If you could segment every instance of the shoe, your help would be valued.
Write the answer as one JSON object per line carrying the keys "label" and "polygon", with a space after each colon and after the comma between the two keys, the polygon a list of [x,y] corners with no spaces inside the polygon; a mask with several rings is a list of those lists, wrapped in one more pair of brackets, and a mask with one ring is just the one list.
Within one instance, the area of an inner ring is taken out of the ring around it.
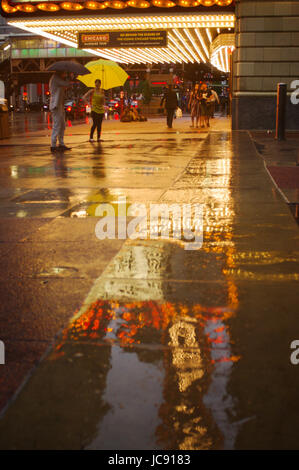
{"label": "shoe", "polygon": [[91,138],[90,137],[89,142],[95,142],[93,138]]}
{"label": "shoe", "polygon": [[103,142],[103,139],[98,138],[97,141],[98,142]]}
{"label": "shoe", "polygon": [[50,147],[50,151],[53,153],[59,151],[59,148],[57,147]]}
{"label": "shoe", "polygon": [[58,149],[61,150],[66,151],[67,150],[71,150],[71,148],[66,146],[67,145],[59,145]]}

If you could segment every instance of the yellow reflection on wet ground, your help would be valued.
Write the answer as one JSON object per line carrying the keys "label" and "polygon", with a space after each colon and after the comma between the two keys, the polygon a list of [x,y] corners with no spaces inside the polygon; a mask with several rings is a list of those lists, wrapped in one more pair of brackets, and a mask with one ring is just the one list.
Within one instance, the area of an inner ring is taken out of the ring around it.
{"label": "yellow reflection on wet ground", "polygon": [[[211,133],[200,147],[191,139],[177,142],[164,138],[152,143],[152,136],[147,135],[146,141],[132,136],[130,145],[124,140],[107,144],[101,157],[88,148],[86,165],[76,155],[70,170],[57,162],[56,172],[73,177],[72,195],[62,192],[66,200],[78,197],[77,205],[59,212],[64,218],[82,210],[91,223],[100,202],[111,203],[119,216],[118,197],[128,196],[127,202],[145,204],[147,211],[150,203],[203,205],[203,244],[200,250],[185,250],[185,241],[176,238],[167,218],[161,217],[155,229],[159,235],[170,228],[167,238],[150,239],[148,220],[143,229],[143,238],[126,240],[112,260],[94,275],[78,310],[0,423],[0,445],[12,448],[164,449],[229,449],[269,445],[278,448],[281,443],[295,442],[296,417],[291,410],[297,406],[297,382],[287,352],[296,317],[295,283],[285,282],[297,279],[298,254],[293,248],[298,237],[283,204],[278,204],[247,133]],[[47,265],[42,272],[44,283],[47,275],[62,275]],[[40,188],[35,196],[31,190],[22,203],[43,196]],[[62,227],[77,226],[74,220],[58,219]],[[73,273],[83,270],[72,258]],[[83,174],[86,184],[80,193],[78,184]],[[129,189],[125,183],[134,172],[134,180]],[[21,172],[19,167],[12,170],[19,180]],[[282,421],[287,435],[280,433]],[[98,259],[95,248],[90,255]],[[101,181],[101,189],[97,190],[97,181]],[[54,193],[45,195],[56,200]]]}
{"label": "yellow reflection on wet ground", "polygon": [[[154,425],[156,447],[167,449],[200,449],[233,448],[237,430],[231,423],[231,417],[234,413],[234,404],[227,388],[233,364],[241,359],[233,350],[229,321],[238,309],[238,289],[229,274],[235,267],[236,252],[233,240],[234,206],[230,183],[231,167],[227,153],[225,159],[207,160],[206,171],[201,175],[196,174],[198,187],[205,180],[207,172],[212,175],[209,180],[213,188],[204,188],[202,198],[208,194],[209,204],[205,205],[203,216],[204,242],[202,249],[191,253],[185,267],[181,264],[187,257],[180,241],[171,237],[171,230],[168,239],[154,241],[145,236],[142,241],[127,241],[119,253],[96,282],[85,300],[84,304],[64,331],[61,340],[50,356],[51,361],[59,361],[68,351],[68,344],[74,344],[79,351],[83,343],[112,346],[117,353],[119,364],[123,363],[121,350],[132,355],[142,364],[152,364],[156,370],[155,375],[163,371],[161,397]],[[111,385],[115,361],[111,358],[111,368],[107,375],[107,382],[110,393],[104,396],[112,409],[105,417],[89,447],[94,448],[107,444],[106,427],[110,438],[116,434],[110,430],[115,426],[123,427],[122,414],[113,395],[113,391],[117,384]],[[203,291],[204,301],[184,300],[176,290],[176,285],[190,283],[193,291]],[[221,301],[204,290],[207,282],[212,282],[211,291],[222,290]],[[161,219],[159,230],[163,230],[169,222]],[[174,282],[172,296],[167,284]],[[130,409],[129,405],[125,403],[121,407]]]}
{"label": "yellow reflection on wet ground", "polygon": [[[236,433],[231,424],[229,413],[233,414],[233,401],[228,392],[227,387],[233,364],[241,358],[232,352],[232,340],[228,321],[235,313],[238,307],[238,290],[229,273],[235,266],[235,249],[232,237],[234,218],[234,206],[231,190],[231,157],[227,147],[225,158],[201,160],[201,171],[192,171],[193,162],[169,192],[178,191],[181,197],[185,187],[190,187],[190,178],[196,181],[196,196],[192,202],[205,202],[203,216],[204,243],[201,250],[192,252],[185,269],[181,264],[185,254],[182,247],[182,241],[172,238],[171,229],[167,239],[155,241],[149,239],[149,223],[146,224],[142,242],[128,241],[102,275],[95,283],[84,304],[62,336],[62,340],[52,353],[51,360],[58,360],[67,350],[67,343],[78,343],[91,342],[110,345],[135,355],[144,363],[144,354],[148,354],[147,361],[155,363],[151,356],[158,354],[160,366],[163,370],[163,399],[159,406],[155,431],[157,446],[164,448],[190,449],[233,448]],[[217,305],[217,300],[207,297],[203,303],[180,300],[180,294],[174,302],[164,282],[168,279],[184,282],[189,281],[193,289],[202,289],[211,274],[210,267],[212,267],[215,292],[219,281],[224,291],[222,303]],[[104,428],[100,426],[97,437],[90,446],[95,447],[106,441]],[[117,426],[117,406],[113,398],[106,396],[114,411],[114,418],[110,417],[113,424]],[[157,232],[161,233],[166,226],[170,229],[169,220],[161,218]],[[169,200],[168,190],[163,196],[163,202]],[[105,418],[105,425],[110,427],[108,414]],[[180,202],[189,202],[188,198],[182,196]]]}
{"label": "yellow reflection on wet ground", "polygon": [[[159,416],[161,421],[156,430],[157,443],[164,448],[195,449],[216,448],[223,442],[223,438],[213,419],[213,406],[216,402],[209,403],[209,391],[213,384],[213,375],[218,383],[220,374],[222,382],[217,391],[220,400],[227,398],[224,380],[229,372],[231,365],[240,358],[232,355],[230,333],[226,321],[232,314],[231,308],[208,308],[199,304],[189,305],[180,303],[136,302],[124,303],[98,300],[70,324],[63,333],[62,340],[56,347],[49,359],[56,361],[68,352],[68,343],[76,342],[78,351],[83,343],[104,343],[114,346],[118,346],[135,355],[143,352],[158,353],[163,364],[164,375],[163,384],[163,401],[159,405]],[[217,367],[225,362],[225,369]],[[171,424],[176,432],[171,432]]]}

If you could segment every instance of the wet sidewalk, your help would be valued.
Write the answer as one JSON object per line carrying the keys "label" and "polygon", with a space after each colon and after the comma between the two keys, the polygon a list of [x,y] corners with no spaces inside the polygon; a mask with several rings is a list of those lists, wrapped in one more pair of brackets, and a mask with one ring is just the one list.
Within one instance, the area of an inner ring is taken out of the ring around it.
{"label": "wet sidewalk", "polygon": [[276,141],[274,132],[268,133],[261,131],[252,131],[251,135],[255,143],[257,149],[265,162],[265,167],[273,183],[277,188],[286,203],[299,223],[299,132],[286,132],[286,139],[282,141]]}
{"label": "wet sidewalk", "polygon": [[[0,423],[0,448],[69,449],[229,449],[262,448],[275,449],[298,448],[297,429],[299,406],[297,397],[299,382],[298,369],[290,361],[290,343],[297,338],[298,285],[298,227],[267,174],[248,132],[229,132],[219,120],[209,133],[190,130],[187,122],[170,131],[150,125],[132,128],[131,133],[115,129],[106,130],[103,144],[89,144],[83,134],[83,126],[72,129],[73,150],[63,156],[51,157],[43,135],[22,146],[20,142],[2,142],[6,153],[1,158],[1,285],[0,338],[6,345],[6,365],[1,367],[1,396],[3,411]],[[174,239],[100,240],[95,237],[96,207],[103,202],[114,204],[121,195],[130,203],[203,204],[203,244],[200,250],[186,250],[182,242]],[[27,373],[27,378],[12,400],[12,395]]]}

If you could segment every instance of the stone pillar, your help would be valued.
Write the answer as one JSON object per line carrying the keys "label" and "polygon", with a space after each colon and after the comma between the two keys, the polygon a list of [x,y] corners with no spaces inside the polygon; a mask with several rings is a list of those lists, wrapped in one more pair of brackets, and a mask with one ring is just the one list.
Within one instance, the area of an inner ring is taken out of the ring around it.
{"label": "stone pillar", "polygon": [[236,49],[234,53],[234,84],[232,108],[232,122],[233,129],[275,129],[276,97],[277,82],[287,83],[289,99],[287,105],[287,129],[299,129],[299,105],[292,104],[291,97],[292,90],[291,85],[294,80],[299,80],[299,1],[247,0],[236,0]]}

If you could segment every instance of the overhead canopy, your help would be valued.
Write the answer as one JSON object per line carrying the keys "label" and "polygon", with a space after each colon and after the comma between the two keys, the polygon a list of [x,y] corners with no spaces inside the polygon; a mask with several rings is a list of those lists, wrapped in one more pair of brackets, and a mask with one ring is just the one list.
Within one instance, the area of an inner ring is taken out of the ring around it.
{"label": "overhead canopy", "polygon": [[49,14],[55,13],[61,14],[69,12],[76,12],[81,14],[92,11],[105,11],[122,10],[127,9],[132,11],[141,9],[150,11],[155,9],[166,10],[171,10],[190,9],[203,11],[207,8],[213,12],[223,8],[233,10],[235,2],[235,0],[107,0],[74,0],[70,1],[58,0],[1,0],[1,8],[5,15],[12,15],[16,16],[24,14],[26,16],[36,16],[42,13]]}
{"label": "overhead canopy", "polygon": [[[190,63],[211,62],[213,53],[213,64],[224,71],[228,71],[227,53],[231,51],[233,45],[231,39],[227,46],[223,43],[219,58],[216,50],[211,48],[212,42],[220,35],[233,33],[235,18],[232,8],[232,0],[157,0],[151,0],[151,4],[145,0],[136,0],[100,2],[44,2],[32,1],[26,14],[26,2],[14,3],[14,8],[6,0],[2,0],[2,8],[10,9],[9,24],[37,35],[89,52],[94,55],[125,64],[164,63]],[[88,36],[96,39],[91,45],[87,42],[85,48],[83,38]],[[161,38],[154,41],[152,32],[156,32]],[[142,42],[143,31],[148,38]],[[131,43],[122,39],[130,37]],[[73,11],[66,16],[66,10]],[[59,8],[56,12],[49,10]],[[139,13],[134,13],[137,7]],[[44,11],[49,12],[45,17]]]}

